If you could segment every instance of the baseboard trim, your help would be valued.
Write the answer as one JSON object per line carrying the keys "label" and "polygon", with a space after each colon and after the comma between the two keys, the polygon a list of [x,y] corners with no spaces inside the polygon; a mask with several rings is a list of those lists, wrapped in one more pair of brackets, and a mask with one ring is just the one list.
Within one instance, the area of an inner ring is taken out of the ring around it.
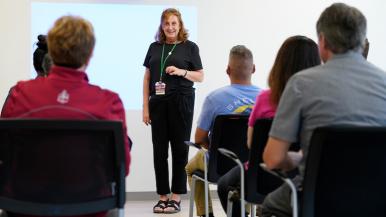
{"label": "baseboard trim", "polygon": [[[146,192],[126,192],[126,201],[141,201],[154,200],[158,200],[159,198],[157,193],[152,191],[148,191]],[[217,191],[215,190],[211,190],[210,192],[211,198],[218,199]],[[188,191],[187,194],[180,195],[183,200],[189,200],[190,196],[190,191]]]}

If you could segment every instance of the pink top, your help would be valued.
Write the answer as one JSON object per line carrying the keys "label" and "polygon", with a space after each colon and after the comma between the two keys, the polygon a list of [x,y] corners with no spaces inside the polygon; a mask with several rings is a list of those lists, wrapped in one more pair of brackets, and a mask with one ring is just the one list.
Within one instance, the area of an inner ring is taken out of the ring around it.
{"label": "pink top", "polygon": [[[277,106],[273,106],[270,101],[271,90],[269,89],[261,91],[259,95],[257,95],[255,104],[249,118],[248,125],[250,127],[254,127],[254,126],[256,119],[267,118],[273,118],[276,112]],[[248,170],[249,164],[249,162],[245,162],[244,165],[245,170]]]}
{"label": "pink top", "polygon": [[268,90],[264,90],[260,92],[260,93],[256,98],[256,102],[254,107],[250,115],[248,123],[249,127],[253,127],[256,120],[256,119],[265,118],[273,118],[276,112],[277,106],[273,106],[270,101],[271,90],[269,88]]}

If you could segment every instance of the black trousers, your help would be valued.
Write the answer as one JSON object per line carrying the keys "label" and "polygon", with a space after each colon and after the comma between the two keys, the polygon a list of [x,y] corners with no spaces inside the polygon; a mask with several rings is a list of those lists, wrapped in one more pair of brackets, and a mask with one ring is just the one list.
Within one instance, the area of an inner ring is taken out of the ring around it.
{"label": "black trousers", "polygon": [[[236,188],[240,188],[240,167],[236,166],[219,178],[218,183],[217,190],[221,204],[225,212],[227,211],[228,192],[232,191]],[[239,217],[240,215],[240,200],[238,200],[233,202],[232,217]]]}
{"label": "black trousers", "polygon": [[[187,190],[186,185],[187,178],[185,170],[188,158],[188,146],[184,144],[184,141],[190,140],[194,107],[194,94],[185,94],[178,93],[168,96],[156,97],[151,97],[149,104],[152,134],[153,148],[154,165],[156,181],[156,188],[159,195],[169,194],[171,192],[178,194],[185,194]],[[172,172],[171,191],[169,183],[168,157],[169,143],[170,143],[172,159]]]}

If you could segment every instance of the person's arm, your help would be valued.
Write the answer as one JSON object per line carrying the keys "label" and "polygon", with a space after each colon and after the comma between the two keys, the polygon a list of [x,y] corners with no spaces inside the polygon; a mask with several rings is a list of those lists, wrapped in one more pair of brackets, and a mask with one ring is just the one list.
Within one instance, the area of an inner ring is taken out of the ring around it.
{"label": "person's arm", "polygon": [[106,114],[106,115],[105,119],[110,120],[117,120],[122,121],[123,134],[124,144],[125,157],[126,171],[126,176],[128,175],[130,171],[131,159],[131,155],[130,151],[131,151],[132,142],[129,136],[127,129],[125,111],[122,101],[118,95],[116,94],[115,94],[107,98],[112,99],[112,103],[109,107],[111,110],[110,114]]}
{"label": "person's arm", "polygon": [[149,112],[149,95],[150,89],[149,91],[150,77],[150,72],[149,68],[146,68],[144,76],[143,85],[143,122],[147,125],[151,124],[151,122]]}
{"label": "person's arm", "polygon": [[195,136],[195,143],[198,144],[207,149],[209,148],[209,139],[208,134],[209,136],[209,131],[206,131],[202,129],[197,127],[196,129]]}
{"label": "person's arm", "polygon": [[291,143],[290,143],[286,141],[271,137],[269,137],[267,144],[264,150],[263,157],[264,162],[266,165],[268,169],[280,169],[286,171],[288,171],[296,168],[299,164],[303,156],[301,151],[297,152],[288,152]]}
{"label": "person's arm", "polygon": [[253,134],[253,132],[254,128],[250,126],[248,126],[247,135],[247,145],[248,149],[251,149]]}
{"label": "person's arm", "polygon": [[204,78],[204,74],[203,70],[191,71],[183,69],[180,69],[174,66],[168,66],[164,71],[170,75],[174,75],[183,77],[193,82],[202,82]]}
{"label": "person's arm", "polygon": [[186,72],[186,74],[185,78],[193,82],[202,82],[204,79],[204,72],[203,70],[193,71],[186,70],[184,73],[184,76]]}
{"label": "person's arm", "polygon": [[14,106],[17,101],[15,95],[17,95],[18,89],[19,91],[18,84],[21,82],[17,82],[19,83],[12,87],[11,87],[6,98],[1,111],[0,117],[3,118],[9,117],[13,117],[16,110]]}

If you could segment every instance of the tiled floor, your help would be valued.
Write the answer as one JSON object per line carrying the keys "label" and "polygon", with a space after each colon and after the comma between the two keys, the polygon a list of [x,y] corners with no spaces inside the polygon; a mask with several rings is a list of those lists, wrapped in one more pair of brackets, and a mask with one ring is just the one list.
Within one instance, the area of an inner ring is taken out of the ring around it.
{"label": "tiled floor", "polygon": [[[146,201],[130,201],[126,202],[125,209],[125,217],[188,217],[189,215],[189,200],[182,200],[181,206],[181,210],[179,213],[173,214],[157,214],[153,213],[152,209],[156,202],[157,201],[152,201],[148,200]],[[214,214],[217,217],[225,217],[226,215],[222,208],[219,200],[217,199],[213,199],[212,201],[213,206]],[[194,210],[194,215],[192,216],[196,217],[195,212]],[[0,217],[1,215],[1,209],[0,211]]]}
{"label": "tiled floor", "polygon": [[[128,217],[188,217],[189,215],[189,200],[182,200],[181,207],[181,212],[174,214],[154,214],[152,210],[153,206],[155,205],[156,201],[128,201],[125,206],[125,216]],[[213,205],[214,215],[217,217],[225,217],[226,215],[222,208],[219,200],[215,199],[213,199]],[[195,217],[195,213],[194,211],[194,215]]]}

